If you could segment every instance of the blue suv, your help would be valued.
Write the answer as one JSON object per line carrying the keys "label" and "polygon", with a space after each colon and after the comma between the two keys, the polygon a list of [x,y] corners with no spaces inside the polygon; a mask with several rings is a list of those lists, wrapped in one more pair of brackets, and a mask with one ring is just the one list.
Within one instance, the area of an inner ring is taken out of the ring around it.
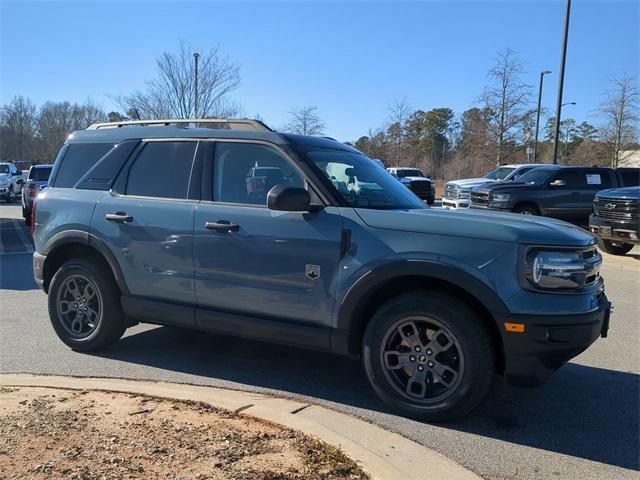
{"label": "blue suv", "polygon": [[466,414],[482,401],[496,372],[515,385],[536,385],[607,332],[610,307],[599,272],[601,260],[594,236],[563,221],[473,210],[453,213],[429,208],[404,186],[359,151],[331,139],[276,133],[260,122],[248,120],[161,120],[96,125],[69,135],[55,162],[48,188],[39,193],[34,206],[34,277],[48,295],[50,319],[58,337],[75,351],[102,349],[118,340],[128,327],[140,322],[192,328],[361,357],[367,377],[378,396],[399,413],[419,419],[442,420]]}

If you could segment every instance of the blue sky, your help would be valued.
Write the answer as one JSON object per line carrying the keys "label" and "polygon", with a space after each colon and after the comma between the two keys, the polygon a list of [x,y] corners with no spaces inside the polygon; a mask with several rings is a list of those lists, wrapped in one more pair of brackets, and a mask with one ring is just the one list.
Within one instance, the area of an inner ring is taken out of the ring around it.
{"label": "blue sky", "polygon": [[[526,81],[535,87],[540,69],[553,70],[545,79],[544,106],[551,111],[555,104],[564,8],[564,0],[525,2],[515,1],[363,2],[199,2],[153,1],[131,2],[41,2],[0,0],[0,104],[20,93],[40,104],[47,100],[81,101],[90,97],[108,111],[116,107],[108,95],[124,94],[144,86],[144,80],[154,76],[155,58],[165,50],[175,50],[182,39],[201,49],[217,45],[241,66],[242,87],[233,94],[249,117],[259,113],[271,126],[282,126],[291,106],[316,105],[327,126],[327,134],[342,140],[351,140],[384,123],[389,103],[405,96],[414,107],[425,110],[446,105],[458,113],[472,106],[487,81],[486,74],[497,51],[509,47],[517,51],[527,63]],[[565,108],[564,116],[598,123],[594,115],[609,77],[624,72],[639,74],[640,2],[573,0],[564,99],[578,104]]]}

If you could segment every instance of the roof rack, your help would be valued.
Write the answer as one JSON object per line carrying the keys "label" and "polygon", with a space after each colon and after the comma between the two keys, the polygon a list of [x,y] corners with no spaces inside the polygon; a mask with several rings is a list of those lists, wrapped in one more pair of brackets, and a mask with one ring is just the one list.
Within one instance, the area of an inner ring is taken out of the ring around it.
{"label": "roof rack", "polygon": [[217,125],[216,128],[251,131],[271,131],[273,130],[260,120],[240,119],[211,119],[167,119],[145,120],[131,120],[116,122],[96,123],[89,126],[86,130],[96,130],[106,128],[120,128],[126,126],[149,126],[153,125],[157,126],[184,125],[193,124],[197,126],[201,124]]}

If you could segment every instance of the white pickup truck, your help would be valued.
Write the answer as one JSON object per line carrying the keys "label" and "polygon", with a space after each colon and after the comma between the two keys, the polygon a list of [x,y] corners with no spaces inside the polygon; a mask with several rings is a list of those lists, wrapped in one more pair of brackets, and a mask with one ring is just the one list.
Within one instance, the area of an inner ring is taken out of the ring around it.
{"label": "white pickup truck", "polygon": [[22,177],[22,172],[18,169],[14,163],[8,162],[0,162],[0,199],[1,199],[8,203],[14,201],[21,188],[24,181]]}

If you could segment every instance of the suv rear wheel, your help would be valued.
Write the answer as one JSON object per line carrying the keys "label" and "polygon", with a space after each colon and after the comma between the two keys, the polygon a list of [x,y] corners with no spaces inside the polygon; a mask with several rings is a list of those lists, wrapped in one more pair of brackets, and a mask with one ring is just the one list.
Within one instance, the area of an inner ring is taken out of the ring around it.
{"label": "suv rear wheel", "polygon": [[95,259],[72,259],[64,263],[52,278],[48,293],[48,303],[50,319],[55,332],[62,341],[73,349],[79,351],[91,351],[103,348],[117,341],[126,329],[118,291],[113,278]]}
{"label": "suv rear wheel", "polygon": [[633,249],[634,245],[625,243],[612,241],[608,240],[600,240],[599,244],[599,248],[605,252],[609,254],[618,255],[623,255],[627,253]]}
{"label": "suv rear wheel", "polygon": [[403,415],[429,421],[441,421],[465,415],[479,404],[484,399],[493,381],[495,361],[495,355],[489,335],[472,309],[451,296],[438,292],[418,292],[399,296],[385,303],[375,314],[367,327],[363,341],[363,360],[367,376],[377,394],[394,410]]}

